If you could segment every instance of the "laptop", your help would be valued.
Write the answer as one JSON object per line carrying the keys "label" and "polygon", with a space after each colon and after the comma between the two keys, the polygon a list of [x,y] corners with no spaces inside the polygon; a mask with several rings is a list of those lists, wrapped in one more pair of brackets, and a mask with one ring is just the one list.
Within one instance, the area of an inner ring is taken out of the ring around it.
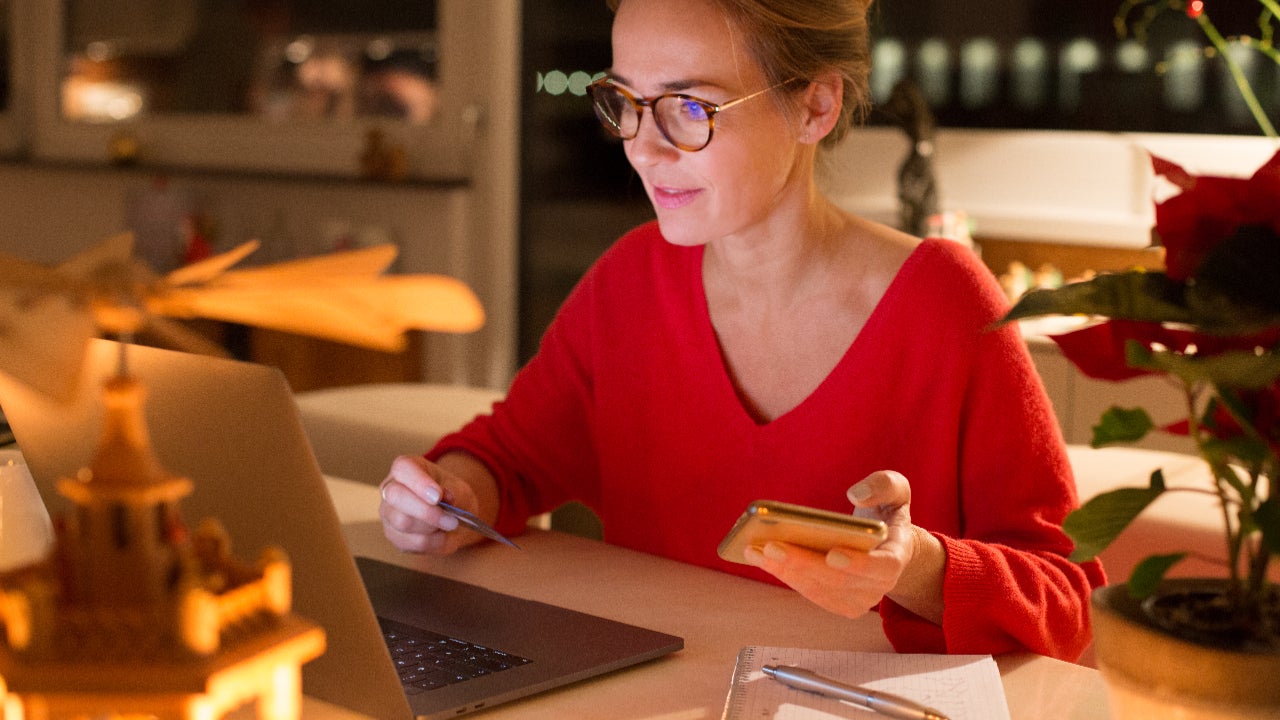
{"label": "laptop", "polygon": [[[501,593],[422,572],[351,555],[287,383],[279,370],[261,365],[131,345],[127,349],[128,367],[147,384],[147,420],[154,449],[168,472],[193,479],[195,491],[180,506],[190,526],[214,516],[227,527],[235,556],[250,562],[266,546],[284,547],[293,565],[294,612],[324,627],[328,641],[325,654],[303,666],[303,689],[308,695],[376,718],[453,717],[660,657],[684,647],[679,637]],[[57,479],[88,465],[99,438],[101,383],[114,372],[121,345],[94,339],[75,400],[60,405],[0,374],[0,404],[51,514],[61,513],[67,502],[53,489]],[[480,659],[489,666],[470,679],[425,683],[421,676],[403,684],[396,666],[406,666],[404,656],[388,650],[388,637],[403,641],[423,631],[468,644],[467,656],[477,647],[499,654]]]}

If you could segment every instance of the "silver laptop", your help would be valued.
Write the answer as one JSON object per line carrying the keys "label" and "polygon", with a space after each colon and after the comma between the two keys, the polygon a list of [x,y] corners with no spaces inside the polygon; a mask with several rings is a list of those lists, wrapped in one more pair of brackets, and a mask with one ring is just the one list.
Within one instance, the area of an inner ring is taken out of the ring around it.
{"label": "silver laptop", "polygon": [[[492,591],[417,571],[351,555],[285,378],[272,367],[130,345],[127,364],[147,384],[147,421],[155,449],[167,471],[194,479],[195,491],[182,505],[183,516],[192,526],[204,517],[216,517],[227,527],[235,555],[249,561],[268,545],[284,547],[294,565],[294,612],[323,626],[327,636],[327,651],[302,669],[306,694],[377,718],[452,717],[660,657],[684,646],[678,637]],[[52,514],[60,513],[66,501],[53,490],[57,477],[70,476],[89,463],[99,437],[101,381],[114,372],[120,345],[102,339],[93,341],[77,398],[67,405],[40,396],[0,374],[0,405]],[[485,668],[443,679],[387,649],[388,636],[402,640],[422,632],[467,644],[466,656],[486,649],[497,655],[480,658]],[[399,676],[407,664],[407,685]]]}

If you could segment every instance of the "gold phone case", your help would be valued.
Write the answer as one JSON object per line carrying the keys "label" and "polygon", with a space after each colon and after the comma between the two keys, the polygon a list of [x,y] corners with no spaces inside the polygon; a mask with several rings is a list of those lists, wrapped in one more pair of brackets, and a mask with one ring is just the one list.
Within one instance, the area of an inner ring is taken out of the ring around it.
{"label": "gold phone case", "polygon": [[758,500],[751,503],[719,545],[718,555],[729,562],[744,563],[743,551],[750,546],[762,546],[766,541],[777,540],[824,552],[834,547],[847,547],[863,550],[874,548],[887,537],[887,529],[883,522],[829,511],[770,500]]}

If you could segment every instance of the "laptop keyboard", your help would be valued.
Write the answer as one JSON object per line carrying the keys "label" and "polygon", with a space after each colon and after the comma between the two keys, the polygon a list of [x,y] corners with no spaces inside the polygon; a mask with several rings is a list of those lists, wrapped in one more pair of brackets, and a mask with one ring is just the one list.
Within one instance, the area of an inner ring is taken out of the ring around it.
{"label": "laptop keyboard", "polygon": [[383,634],[404,688],[410,694],[423,692],[530,663],[526,658],[379,617]]}

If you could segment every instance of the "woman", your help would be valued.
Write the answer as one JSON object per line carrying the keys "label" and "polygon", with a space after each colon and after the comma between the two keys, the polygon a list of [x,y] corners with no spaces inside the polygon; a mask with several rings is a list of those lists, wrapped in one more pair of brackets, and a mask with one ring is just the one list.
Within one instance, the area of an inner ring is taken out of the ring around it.
{"label": "woman", "polygon": [[478,539],[435,505],[443,496],[495,523],[502,532],[518,532],[529,516],[578,498],[597,511],[609,542],[701,565],[768,578],[755,569],[718,560],[716,544],[751,499],[772,498],[879,518],[890,526],[888,540],[867,554],[838,548],[825,554],[775,542],[749,551],[754,565],[824,608],[853,618],[878,607],[886,633],[898,650],[967,653],[1025,650],[1072,659],[1088,645],[1087,595],[1103,579],[1100,566],[1072,564],[1060,522],[1076,502],[1069,467],[1050,407],[1016,329],[988,330],[1006,308],[992,275],[960,245],[918,239],[840,210],[815,187],[817,146],[838,141],[868,102],[867,0],[621,0],[615,9],[612,69],[591,91],[601,121],[619,137],[656,210],[657,220],[625,235],[587,273],[549,328],[537,356],[518,374],[505,401],[419,458],[398,457],[384,485],[381,513],[387,538],[404,551],[446,553]]}

